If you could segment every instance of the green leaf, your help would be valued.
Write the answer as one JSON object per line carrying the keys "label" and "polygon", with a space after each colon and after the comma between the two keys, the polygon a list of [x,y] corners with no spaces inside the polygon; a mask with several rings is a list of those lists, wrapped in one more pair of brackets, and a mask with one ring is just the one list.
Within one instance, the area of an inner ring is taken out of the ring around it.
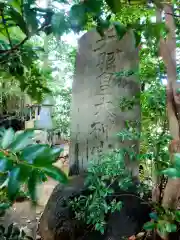
{"label": "green leaf", "polygon": [[56,180],[62,183],[67,183],[68,181],[68,179],[65,173],[61,170],[53,166],[46,166],[48,167],[44,167],[43,169],[46,175],[47,175],[55,180]]}
{"label": "green leaf", "polygon": [[4,173],[1,173],[0,171],[0,182],[1,188],[3,186],[7,186],[8,178],[8,172]]}
{"label": "green leaf", "polygon": [[175,153],[177,154],[174,154],[174,158],[175,166],[180,169],[180,154],[179,153]]}
{"label": "green leaf", "polygon": [[118,22],[114,22],[114,25],[117,35],[120,41],[122,39],[127,32],[127,28],[123,25]]}
{"label": "green leaf", "polygon": [[9,128],[9,129],[5,131],[1,144],[1,146],[3,149],[7,149],[12,142],[14,138],[14,130],[11,128]]}
{"label": "green leaf", "polygon": [[50,148],[49,146],[45,148],[44,151],[41,152],[37,155],[35,160],[34,163],[37,166],[48,166],[53,163],[57,161],[57,159],[62,151],[62,149],[54,148]]}
{"label": "green leaf", "polygon": [[69,4],[70,3],[66,0],[58,0],[57,2],[65,4]]}
{"label": "green leaf", "polygon": [[88,0],[86,1],[84,1],[83,4],[81,4],[85,9],[86,13],[87,13],[93,16],[93,17],[95,16],[99,16],[101,14],[101,10],[103,6],[103,0],[98,0],[94,1]]}
{"label": "green leaf", "polygon": [[105,0],[107,4],[113,13],[117,13],[121,10],[122,6],[120,0]]}
{"label": "green leaf", "polygon": [[177,226],[175,224],[167,223],[166,226],[166,231],[169,233],[178,231],[177,230]]}
{"label": "green leaf", "polygon": [[11,203],[0,203],[0,210],[5,210],[11,207]]}
{"label": "green leaf", "polygon": [[20,173],[19,178],[20,182],[26,182],[26,181],[30,175],[32,170],[32,167],[29,165],[27,165],[22,162],[22,163],[19,164],[20,169]]}
{"label": "green leaf", "polygon": [[104,226],[103,226],[99,229],[102,235],[104,234],[105,230]]}
{"label": "green leaf", "polygon": [[179,171],[175,168],[168,168],[164,170],[161,172],[165,175],[166,175],[171,178],[175,178],[180,177],[180,171]]}
{"label": "green leaf", "polygon": [[11,144],[9,147],[12,151],[17,152],[21,150],[26,147],[30,144],[30,140],[31,140],[34,134],[32,133],[34,133],[33,130],[27,130],[23,132],[24,133],[18,134],[18,135],[15,139]]}
{"label": "green leaf", "polygon": [[44,182],[48,180],[46,174],[45,173],[41,171],[38,175],[39,181],[40,182]]}
{"label": "green leaf", "polygon": [[156,224],[152,221],[153,222],[148,222],[144,224],[143,228],[146,230],[153,230],[155,228]]}
{"label": "green leaf", "polygon": [[180,89],[179,87],[176,91],[177,94],[180,94]]}
{"label": "green leaf", "polygon": [[158,220],[158,216],[156,212],[153,212],[149,214],[150,218],[156,221]]}
{"label": "green leaf", "polygon": [[27,28],[30,30],[31,34],[37,33],[36,32],[38,28],[37,13],[36,11],[31,9],[31,7],[29,3],[24,3],[23,5],[24,9],[24,13],[26,22],[27,24]]}
{"label": "green leaf", "polygon": [[11,160],[6,158],[1,158],[0,156],[0,172],[6,172],[7,170],[11,170],[11,169],[13,165],[12,161]]}
{"label": "green leaf", "polygon": [[52,163],[57,160],[57,159],[64,150],[63,148],[54,148],[56,147],[50,149],[50,154],[52,157]]}
{"label": "green leaf", "polygon": [[97,21],[97,25],[96,29],[97,31],[100,35],[102,38],[104,35],[104,31],[109,28],[110,24],[110,21],[107,19],[105,20],[99,17],[98,17],[96,21]]}
{"label": "green leaf", "polygon": [[35,202],[35,205],[37,201],[36,186],[38,182],[38,174],[37,170],[33,170],[30,175],[28,181],[28,189],[30,197],[34,204]]}
{"label": "green leaf", "polygon": [[99,26],[98,27],[97,25],[96,30],[102,38],[103,36],[104,38],[104,33],[103,29]]}
{"label": "green leaf", "polygon": [[10,172],[8,184],[8,196],[11,201],[13,201],[15,199],[18,192],[20,188],[20,180],[19,182],[20,174],[20,167],[17,167],[15,168]]}
{"label": "green leaf", "polygon": [[23,18],[21,14],[19,12],[12,8],[11,8],[9,9],[8,10],[8,14],[11,16],[12,20],[16,22],[17,26],[19,26],[22,32],[27,36],[28,36],[28,31],[26,23]]}
{"label": "green leaf", "polygon": [[175,213],[175,220],[178,222],[180,222],[180,210],[177,210]]}
{"label": "green leaf", "polygon": [[102,223],[100,223],[99,222],[95,224],[95,230],[102,232],[100,233],[103,234],[104,234],[105,229],[103,221]]}
{"label": "green leaf", "polygon": [[100,18],[98,18],[97,23],[98,21],[98,26],[99,26],[103,29],[105,30],[109,28],[110,24],[109,20],[104,20]]}
{"label": "green leaf", "polygon": [[135,41],[135,47],[138,47],[141,41],[141,33],[138,31],[134,31]]}
{"label": "green leaf", "polygon": [[0,138],[2,138],[6,130],[6,129],[1,127],[0,130]]}
{"label": "green leaf", "polygon": [[20,13],[21,13],[21,0],[8,0],[8,4],[12,6],[14,8]]}
{"label": "green leaf", "polygon": [[116,208],[119,212],[122,208],[123,206],[123,204],[120,200],[118,203],[117,201]]}
{"label": "green leaf", "polygon": [[38,145],[34,145],[28,146],[22,150],[20,157],[21,159],[26,161],[31,164],[33,164],[36,158],[39,156],[43,155],[44,158],[45,156],[47,152],[48,151],[44,151],[48,149],[46,148],[49,148],[49,146],[44,144],[36,144]]}
{"label": "green leaf", "polygon": [[52,20],[51,21],[53,33],[58,36],[62,36],[63,33],[67,30],[68,26],[68,25],[67,21],[65,17],[65,13],[64,11],[62,12],[55,13],[52,17]]}
{"label": "green leaf", "polygon": [[76,32],[80,32],[79,31],[83,30],[83,28],[86,24],[88,19],[86,13],[85,9],[85,5],[81,4],[74,4],[71,8],[69,14],[69,19],[68,19],[72,29]]}

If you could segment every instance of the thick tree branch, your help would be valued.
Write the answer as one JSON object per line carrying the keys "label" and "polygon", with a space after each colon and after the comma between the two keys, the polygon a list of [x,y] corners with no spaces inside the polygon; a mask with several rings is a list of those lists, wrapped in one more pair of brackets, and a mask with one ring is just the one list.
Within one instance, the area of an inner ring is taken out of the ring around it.
{"label": "thick tree branch", "polygon": [[11,53],[16,50],[22,45],[30,38],[26,37],[25,36],[24,40],[23,40],[18,44],[14,46],[10,49],[6,50],[0,50],[0,54],[3,53],[3,54],[7,54],[7,55]]}

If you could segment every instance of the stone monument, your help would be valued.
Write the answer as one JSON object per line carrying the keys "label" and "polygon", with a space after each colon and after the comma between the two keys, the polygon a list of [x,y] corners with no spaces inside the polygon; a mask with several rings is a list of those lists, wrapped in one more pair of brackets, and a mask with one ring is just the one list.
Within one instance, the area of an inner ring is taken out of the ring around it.
{"label": "stone monument", "polygon": [[[118,149],[124,146],[131,146],[133,143],[138,152],[138,141],[121,142],[117,136],[118,132],[125,128],[125,124],[127,120],[140,122],[140,104],[135,105],[131,110],[123,112],[120,108],[120,97],[126,97],[131,98],[140,93],[140,85],[137,77],[133,75],[126,77],[118,77],[117,73],[126,70],[138,69],[138,49],[135,48],[135,42],[133,33],[129,32],[119,41],[113,26],[105,32],[104,38],[100,36],[95,29],[86,33],[80,38],[77,52],[74,79],[72,88],[71,131],[70,158],[70,168],[74,174],[81,172],[87,168],[89,161],[93,160],[97,155],[113,149]],[[126,159],[128,166],[134,175],[138,175],[138,165]],[[138,130],[140,124],[138,124]]]}

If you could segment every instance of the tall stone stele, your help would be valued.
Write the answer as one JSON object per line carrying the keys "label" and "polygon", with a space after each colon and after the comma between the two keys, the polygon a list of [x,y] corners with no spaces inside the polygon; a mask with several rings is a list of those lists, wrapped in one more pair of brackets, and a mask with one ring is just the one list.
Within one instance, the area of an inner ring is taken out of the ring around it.
{"label": "tall stone stele", "polygon": [[[140,85],[136,75],[134,74],[125,77],[117,73],[125,71],[138,69],[138,49],[135,48],[135,41],[133,33],[129,31],[120,41],[116,34],[115,29],[112,27],[106,31],[104,38],[100,36],[95,29],[86,33],[80,38],[78,47],[73,85],[72,90],[71,133],[70,158],[70,170],[71,174],[77,174],[87,169],[89,161],[96,159],[97,155],[113,149],[119,149],[125,146],[133,146],[138,153],[139,141],[127,141],[123,142],[118,138],[117,133],[124,129],[127,120],[137,123],[137,129],[139,132],[140,120],[140,106],[139,102],[130,110],[121,111],[120,102],[124,96],[131,100],[135,96],[140,95]],[[138,175],[138,164],[126,158],[126,166],[132,171],[133,175]]]}

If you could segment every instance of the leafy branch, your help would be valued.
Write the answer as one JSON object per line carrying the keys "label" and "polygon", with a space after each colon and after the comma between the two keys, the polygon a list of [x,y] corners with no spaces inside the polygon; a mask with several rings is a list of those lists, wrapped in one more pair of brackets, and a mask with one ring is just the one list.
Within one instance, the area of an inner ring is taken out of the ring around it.
{"label": "leafy branch", "polygon": [[[12,49],[0,50],[0,53],[7,54],[7,55],[17,50],[28,40],[33,36],[31,35],[27,36],[21,41],[21,42],[16,45],[12,46],[12,43],[11,44],[12,47],[10,48]],[[37,35],[40,31],[42,31],[47,27],[49,26],[45,24],[39,28],[36,32]],[[11,41],[10,39],[10,35],[9,38],[10,42]]]}
{"label": "leafy branch", "polygon": [[99,231],[103,234],[105,229],[106,223],[105,218],[108,213],[112,213],[115,211],[120,211],[123,205],[122,201],[118,201],[116,198],[117,196],[114,187],[118,188],[125,191],[133,186],[132,179],[129,173],[125,168],[124,161],[124,155],[122,151],[116,151],[106,154],[102,155],[99,160],[99,164],[92,163],[89,167],[87,177],[85,183],[89,190],[90,194],[87,196],[81,196],[76,198],[70,202],[70,204],[74,212],[77,219],[85,221],[86,223],[94,226],[95,230]]}
{"label": "leafy branch", "polygon": [[18,193],[23,183],[27,184],[28,189],[31,199],[35,204],[37,199],[36,194],[36,187],[37,183],[45,180],[47,175],[48,176],[62,183],[67,183],[67,176],[58,168],[52,165],[57,161],[59,156],[62,149],[55,148],[51,148],[47,145],[43,144],[32,144],[33,131],[31,130],[25,131],[17,135],[16,136],[14,132],[11,128],[7,130],[1,130],[0,147],[0,179],[2,183],[1,186],[5,187],[7,191],[7,195],[11,203],[16,199]]}
{"label": "leafy branch", "polygon": [[8,37],[8,38],[11,48],[13,48],[12,42],[10,36],[8,29],[6,25],[6,21],[5,20],[3,11],[1,11],[2,21],[4,25],[6,32],[6,33]]}

